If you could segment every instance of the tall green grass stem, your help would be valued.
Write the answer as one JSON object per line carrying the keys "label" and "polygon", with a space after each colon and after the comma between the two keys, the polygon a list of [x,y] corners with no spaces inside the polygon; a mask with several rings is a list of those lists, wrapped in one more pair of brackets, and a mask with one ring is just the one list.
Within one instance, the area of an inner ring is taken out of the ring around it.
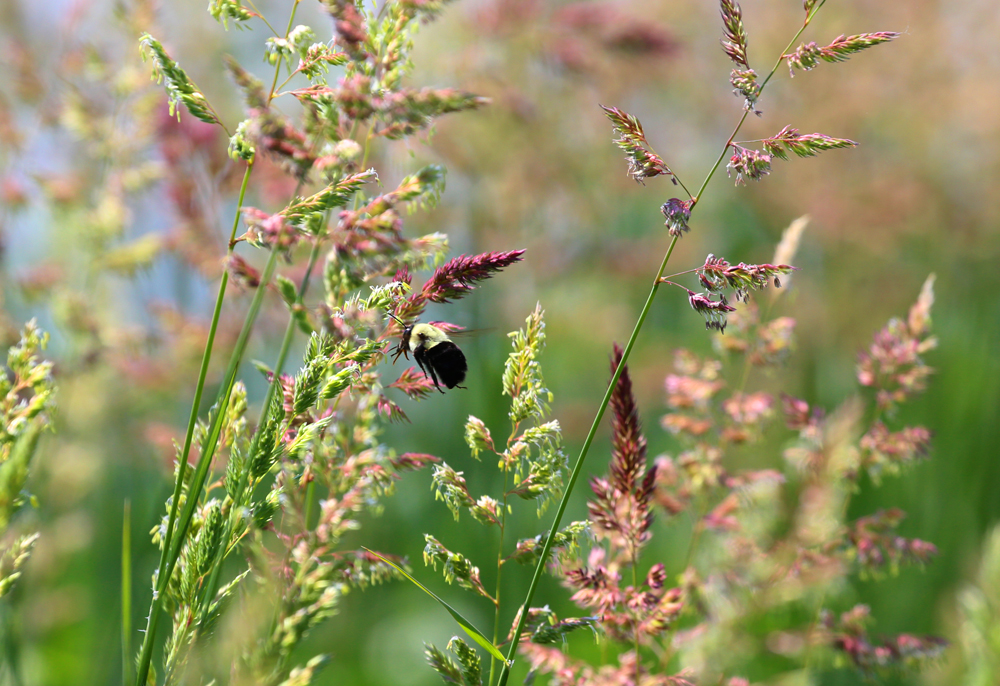
{"label": "tall green grass stem", "polygon": [[[258,426],[262,426],[273,397],[280,382],[280,376],[288,355],[296,326],[296,319],[290,316],[273,370],[273,376],[264,399]],[[205,622],[212,599],[218,588],[218,579],[226,551],[226,546],[220,546],[216,554],[209,579],[203,592],[202,607],[200,622]],[[313,270],[318,260],[321,243],[317,237],[311,252],[307,269],[299,285],[298,298],[302,300],[306,294]],[[243,514],[237,511],[238,504],[234,502],[234,507],[229,519],[226,533],[222,540],[228,543],[231,540],[235,519]],[[242,494],[249,482],[249,475],[251,460],[248,461],[241,473],[241,479],[236,493]],[[248,455],[256,454],[252,448]]]}
{"label": "tall green grass stem", "polygon": [[176,525],[176,535],[167,556],[166,566],[159,568],[156,588],[151,606],[137,674],[137,686],[146,684],[156,626],[162,608],[164,592],[178,560],[184,540],[198,502],[197,494],[201,493],[207,477],[228,408],[228,404],[240,362],[267,289],[264,285],[270,282],[277,263],[277,251],[272,251],[261,278],[261,286],[257,288],[235,346],[215,404],[216,409],[205,441],[204,448],[197,464],[188,489],[189,496]]}
{"label": "tall green grass stem", "polygon": [[[169,567],[172,572],[173,565],[168,562],[176,528],[177,516],[185,474],[206,380],[229,277],[228,270],[223,270],[208,336],[205,346],[183,446],[180,457],[167,527],[162,546],[156,586],[154,591],[137,669],[137,686],[145,684],[150,662],[156,623],[161,609],[163,592],[169,579],[169,574],[162,573]],[[248,183],[253,169],[253,159],[248,163],[242,182],[226,255],[232,254]],[[234,356],[230,361],[230,368],[234,370],[238,361],[234,350]],[[185,526],[181,533],[182,539],[187,530]],[[223,397],[221,389],[217,402]]]}
{"label": "tall green grass stem", "polygon": [[131,599],[132,583],[131,560],[132,556],[131,545],[131,509],[130,502],[127,498],[124,504],[122,538],[121,583],[121,605],[122,623],[121,628],[122,650],[122,683],[127,684],[131,683],[132,660],[131,633],[131,624],[132,604]]}

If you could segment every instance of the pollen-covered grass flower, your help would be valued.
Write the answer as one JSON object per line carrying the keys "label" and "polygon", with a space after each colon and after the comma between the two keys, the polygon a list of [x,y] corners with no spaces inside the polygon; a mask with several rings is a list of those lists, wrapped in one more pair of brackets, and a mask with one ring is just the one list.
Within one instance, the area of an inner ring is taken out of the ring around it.
{"label": "pollen-covered grass flower", "polygon": [[789,265],[757,264],[746,264],[742,262],[733,266],[724,258],[709,254],[703,266],[695,270],[702,285],[712,293],[721,293],[728,289],[733,290],[737,300],[747,301],[751,291],[761,290],[772,284],[777,288],[781,286],[779,275],[791,273],[795,268]]}
{"label": "pollen-covered grass flower", "polygon": [[761,114],[753,109],[761,92],[762,87],[757,80],[757,73],[752,69],[743,70],[735,69],[731,71],[730,82],[733,86],[735,95],[739,95],[745,97],[745,110],[754,110],[757,115]]}
{"label": "pollen-covered grass flower", "polygon": [[733,153],[727,165],[727,174],[731,176],[732,172],[736,172],[736,185],[745,184],[744,177],[757,181],[770,173],[772,156],[766,152],[749,149],[739,145],[733,144]]}
{"label": "pollen-covered grass flower", "polygon": [[668,228],[668,231],[671,236],[680,236],[689,231],[688,221],[691,214],[691,201],[684,201],[677,198],[672,198],[661,206],[661,213],[665,216],[666,220],[665,224]]}

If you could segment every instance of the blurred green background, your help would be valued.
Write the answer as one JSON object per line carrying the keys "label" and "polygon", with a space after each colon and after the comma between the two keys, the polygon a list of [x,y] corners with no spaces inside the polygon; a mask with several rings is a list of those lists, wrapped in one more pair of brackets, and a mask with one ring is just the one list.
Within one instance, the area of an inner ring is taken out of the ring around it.
{"label": "blurred green background", "polygon": [[[51,334],[60,394],[57,432],[44,441],[31,484],[40,505],[25,516],[43,535],[5,616],[26,684],[119,683],[120,555],[123,502],[132,502],[135,627],[142,625],[156,556],[148,536],[170,491],[171,441],[183,432],[240,173],[225,155],[226,140],[183,114],[177,125],[139,58],[136,40],[143,29],[159,37],[229,122],[241,119],[238,97],[219,65],[224,52],[257,66],[264,31],[224,31],[197,4],[6,1],[2,15],[0,107],[3,334],[9,344],[20,322],[35,316]],[[983,537],[1000,519],[1000,217],[994,191],[1000,182],[999,13],[983,0],[892,3],[846,0],[826,5],[803,40],[826,44],[839,35],[890,29],[904,34],[893,43],[792,78],[780,67],[739,139],[756,140],[789,126],[859,141],[859,148],[774,164],[771,176],[738,188],[720,172],[713,179],[671,261],[671,272],[700,266],[709,251],[735,262],[768,262],[784,227],[801,214],[811,218],[795,263],[801,270],[778,308],[797,320],[798,351],[782,369],[750,378],[750,386],[778,389],[831,408],[855,392],[856,353],[891,316],[904,316],[928,273],[937,273],[934,328],[941,344],[927,359],[936,370],[928,392],[904,408],[899,420],[934,430],[931,458],[876,488],[866,482],[851,506],[852,517],[895,505],[909,513],[901,533],[936,543],[941,555],[924,570],[909,568],[889,580],[856,583],[853,600],[872,605],[876,632],[934,633],[956,640],[956,592],[974,576]],[[455,3],[417,35],[416,85],[457,86],[492,98],[489,108],[440,120],[433,137],[383,148],[376,160],[386,186],[429,160],[449,167],[448,188],[439,207],[407,219],[407,236],[441,230],[450,236],[452,254],[527,248],[527,258],[462,301],[430,315],[484,331],[462,344],[470,363],[468,390],[405,407],[413,423],[393,427],[387,441],[399,450],[437,454],[465,473],[474,494],[496,489],[494,466],[473,461],[461,437],[465,417],[473,413],[502,435],[508,430],[500,380],[507,339],[538,301],[546,311],[548,349],[541,361],[572,456],[576,453],[604,391],[611,343],[626,341],[668,241],[658,206],[676,192],[660,177],[640,186],[629,179],[599,104],[618,106],[640,118],[650,143],[693,191],[701,182],[739,117],[741,100],[731,95],[716,3],[690,0],[591,3],[544,0],[479,0]],[[444,645],[457,628],[430,600],[404,583],[350,595],[338,614],[312,633],[307,648],[334,654],[321,683],[429,685],[440,681],[423,663],[422,641]],[[485,628],[490,610],[419,564],[425,531],[455,549],[493,551],[467,522],[456,523],[431,492],[428,473],[405,476],[380,517],[368,519],[350,543],[409,556],[419,577]],[[630,364],[652,457],[678,448],[658,422],[664,410],[663,382],[677,347],[712,354],[712,338],[681,295],[662,289]],[[751,63],[766,72],[802,20],[801,3],[745,1]],[[251,358],[272,361],[285,315],[276,303],[258,328]],[[266,167],[254,179],[249,204],[274,208],[291,183]],[[684,551],[684,525],[654,527],[653,559],[676,560]],[[963,658],[953,649],[938,668],[911,683],[956,684]],[[305,2],[296,19],[328,39],[331,23],[316,3]],[[248,299],[230,299],[222,345],[231,341]],[[604,472],[608,453],[606,429],[591,454],[589,473]],[[566,592],[548,580],[541,600],[570,613]],[[263,2],[257,8],[276,24],[285,22],[287,3]],[[523,594],[531,571],[508,575],[505,595]],[[530,512],[517,522],[523,536],[541,529]],[[584,488],[567,516],[585,518]],[[263,384],[249,367],[244,375],[259,400]],[[108,169],[132,169],[108,185]]]}

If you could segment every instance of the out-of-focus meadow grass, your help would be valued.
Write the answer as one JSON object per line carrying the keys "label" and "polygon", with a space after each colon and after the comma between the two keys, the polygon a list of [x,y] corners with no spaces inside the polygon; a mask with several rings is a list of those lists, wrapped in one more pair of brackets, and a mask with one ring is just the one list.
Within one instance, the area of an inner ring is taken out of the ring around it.
{"label": "out-of-focus meadow grass", "polygon": [[[238,120],[237,95],[220,68],[220,54],[251,52],[251,34],[223,30],[197,7],[164,4],[156,8],[84,2],[50,5],[11,1],[2,8],[0,108],[4,340],[31,316],[52,332],[59,394],[57,432],[44,440],[31,487],[39,504],[29,515],[43,534],[10,606],[11,649],[30,684],[118,683],[120,531],[124,501],[131,501],[135,608],[146,608],[156,555],[148,536],[170,490],[171,441],[183,433],[236,183],[222,137],[204,131],[186,115],[171,121],[135,45],[140,31],[153,27],[220,111]],[[784,368],[749,383],[832,407],[854,392],[855,354],[891,316],[903,316],[929,272],[937,273],[934,330],[941,344],[927,359],[936,370],[928,392],[904,409],[901,419],[934,430],[931,458],[877,488],[864,481],[850,515],[897,506],[909,513],[901,533],[936,543],[941,554],[929,567],[851,589],[856,601],[871,604],[879,632],[935,633],[956,641],[958,590],[973,579],[983,538],[1000,519],[1000,217],[993,191],[1000,183],[1000,86],[996,46],[1000,17],[990,3],[979,1],[889,3],[848,0],[829,4],[804,39],[825,43],[839,35],[891,29],[904,35],[841,64],[774,78],[740,139],[762,138],[790,125],[860,142],[859,148],[774,164],[770,177],[738,187],[717,174],[673,258],[671,272],[700,266],[709,251],[735,261],[768,262],[784,227],[801,214],[812,218],[798,254],[793,287],[778,307],[797,320],[797,351]],[[542,362],[571,451],[579,447],[605,386],[611,342],[626,340],[668,240],[658,206],[675,193],[662,178],[640,186],[629,179],[599,104],[619,106],[642,119],[649,141],[691,188],[701,181],[740,116],[741,100],[731,95],[716,3],[687,0],[609,3],[481,0],[453,4],[418,36],[416,83],[456,85],[493,99],[487,109],[441,121],[431,140],[410,146],[413,154],[449,167],[448,189],[439,208],[408,220],[411,232],[447,231],[454,254],[527,247],[526,259],[447,311],[447,320],[485,330],[462,344],[470,363],[467,389],[406,408],[413,421],[395,428],[388,442],[402,450],[437,454],[464,472],[474,493],[489,487],[461,439],[464,420],[470,412],[499,428],[507,421],[499,386],[507,338],[538,300],[546,310],[548,346]],[[449,617],[407,584],[390,584],[356,594],[307,640],[335,657],[320,683],[424,685],[440,678],[423,665],[422,640],[443,644],[456,630]],[[485,627],[490,608],[476,606],[419,564],[424,531],[474,550],[473,536],[433,499],[427,473],[406,476],[382,513],[350,543],[408,555],[421,578]],[[712,338],[683,297],[662,291],[629,364],[652,456],[678,448],[658,422],[665,409],[663,383],[677,346],[711,354]],[[801,22],[800,2],[743,2],[752,61],[769,65]],[[155,183],[138,196],[100,186],[102,169],[133,155],[139,174],[181,169],[191,184]],[[652,546],[680,572],[687,524],[656,524]],[[260,324],[252,357],[269,360],[283,318],[278,308]],[[925,682],[952,685],[962,671],[961,653],[954,649]],[[549,580],[535,603],[568,608],[568,593]],[[325,38],[330,20],[308,2],[299,18]],[[236,297],[224,321],[223,344],[230,343],[246,300]],[[265,172],[256,203],[265,206],[285,181]],[[593,473],[605,470],[607,442],[605,432],[588,459]],[[523,592],[531,572],[507,575],[510,598]],[[114,252],[125,242],[149,251],[148,260]],[[249,367],[245,376],[259,399],[263,384]],[[585,518],[582,489],[568,516]],[[408,159],[382,160],[407,172]]]}

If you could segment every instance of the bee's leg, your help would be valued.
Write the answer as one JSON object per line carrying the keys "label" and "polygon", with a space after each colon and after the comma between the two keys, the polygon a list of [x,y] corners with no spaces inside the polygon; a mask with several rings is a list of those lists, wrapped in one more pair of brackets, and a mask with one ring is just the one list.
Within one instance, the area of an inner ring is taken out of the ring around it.
{"label": "bee's leg", "polygon": [[438,390],[443,394],[446,392],[440,387],[439,380],[432,366],[429,366],[430,372],[431,377],[435,384]]}
{"label": "bee's leg", "polygon": [[432,380],[436,388],[442,393],[445,393],[440,387],[437,376],[433,369],[429,364],[425,366],[422,360],[415,355],[414,358],[418,363],[425,376],[429,376]]}

